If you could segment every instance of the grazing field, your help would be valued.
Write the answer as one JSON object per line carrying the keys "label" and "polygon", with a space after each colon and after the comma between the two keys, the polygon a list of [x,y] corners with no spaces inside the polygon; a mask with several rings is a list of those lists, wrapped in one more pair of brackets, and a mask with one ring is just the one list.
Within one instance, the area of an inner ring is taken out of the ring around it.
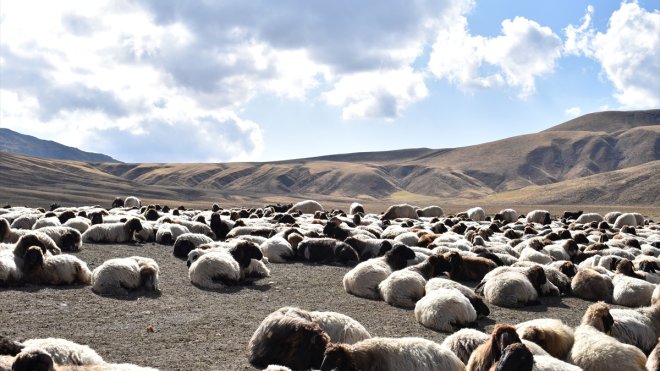
{"label": "grazing field", "polygon": [[[0,316],[3,320],[2,334],[17,339],[60,337],[89,345],[109,362],[126,362],[168,370],[219,370],[252,369],[247,361],[246,347],[251,335],[265,316],[283,306],[298,306],[305,309],[336,311],[353,317],[365,326],[372,335],[397,337],[418,336],[441,342],[448,334],[426,329],[415,320],[413,311],[392,307],[384,302],[364,299],[347,294],[342,287],[342,277],[350,269],[342,266],[303,264],[271,264],[271,277],[255,281],[252,285],[233,287],[224,291],[206,291],[193,286],[188,281],[186,262],[173,257],[170,246],[149,243],[142,245],[105,245],[87,244],[75,255],[87,262],[91,270],[109,258],[139,255],[156,259],[160,267],[160,296],[134,297],[127,300],[96,296],[89,287],[48,287],[31,285],[0,290]],[[516,323],[535,318],[550,317],[561,319],[571,326],[577,325],[589,302],[575,298],[541,298],[542,305],[513,310],[490,305],[491,315],[479,321],[479,329],[489,331],[497,323]]]}

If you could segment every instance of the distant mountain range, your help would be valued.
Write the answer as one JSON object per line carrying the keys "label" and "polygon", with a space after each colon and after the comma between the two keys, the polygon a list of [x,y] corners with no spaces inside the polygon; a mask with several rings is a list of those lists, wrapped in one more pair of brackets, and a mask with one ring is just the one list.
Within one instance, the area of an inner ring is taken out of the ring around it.
{"label": "distant mountain range", "polygon": [[103,154],[94,153],[82,151],[76,148],[63,145],[57,142],[44,140],[31,136],[22,134],[5,128],[0,128],[0,151],[12,153],[53,159],[70,160],[89,162],[119,162],[111,157]]}
{"label": "distant mountain range", "polygon": [[341,205],[352,200],[361,200],[366,204],[384,205],[399,202],[447,204],[572,205],[580,204],[660,206],[660,110],[620,112],[601,112],[586,115],[540,132],[472,146],[447,149],[412,149],[393,151],[343,154],[265,163],[141,164],[73,162],[51,160],[0,153],[0,173],[7,175],[0,178],[0,202],[11,201],[11,195],[29,203],[40,199],[53,190],[57,190],[57,195],[72,202],[107,202],[117,195],[134,194],[153,201],[209,204],[213,202],[241,205],[311,198]]}

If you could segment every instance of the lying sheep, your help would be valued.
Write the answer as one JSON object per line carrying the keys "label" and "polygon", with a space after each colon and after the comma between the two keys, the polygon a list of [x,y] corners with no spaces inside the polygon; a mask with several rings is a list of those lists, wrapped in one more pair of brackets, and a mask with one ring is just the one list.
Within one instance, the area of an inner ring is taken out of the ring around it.
{"label": "lying sheep", "polygon": [[660,334],[660,306],[652,305],[652,306],[635,309],[610,309],[610,313],[614,319],[614,323],[611,330],[612,336],[623,343],[634,345],[646,353],[650,352],[653,348]]}
{"label": "lying sheep", "polygon": [[596,222],[600,222],[604,220],[602,216],[600,214],[596,213],[585,213],[581,215],[576,219],[576,223],[586,224],[589,223]]}
{"label": "lying sheep", "polygon": [[484,221],[486,218],[486,214],[484,210],[480,207],[476,207],[469,209],[466,211],[467,215],[468,218],[474,221],[481,222],[479,221]]}
{"label": "lying sheep", "polygon": [[143,205],[140,199],[134,196],[129,196],[125,198],[123,205],[123,207],[128,208],[139,208]]}
{"label": "lying sheep", "polygon": [[603,300],[607,302],[611,302],[613,298],[613,291],[614,287],[611,279],[608,275],[600,273],[596,270],[591,268],[581,268],[573,278],[571,282],[571,290],[574,296],[587,300],[594,301]]}
{"label": "lying sheep", "polygon": [[316,201],[312,200],[305,200],[297,203],[292,206],[288,211],[288,213],[292,213],[298,211],[304,214],[313,214],[318,211],[324,212],[324,209],[322,205]]}
{"label": "lying sheep", "polygon": [[493,219],[496,220],[500,220],[506,224],[510,223],[514,223],[518,218],[518,213],[513,209],[503,209],[496,214]]}
{"label": "lying sheep", "polygon": [[77,229],[65,226],[55,226],[51,227],[44,227],[39,229],[39,232],[43,233],[47,235],[52,238],[56,245],[63,251],[77,251],[81,248],[82,244],[82,240],[81,233]]}
{"label": "lying sheep", "polygon": [[270,314],[262,323],[267,322],[271,316],[283,315],[301,318],[318,324],[323,331],[329,336],[331,342],[352,344],[371,337],[368,331],[358,322],[352,318],[341,313],[326,311],[308,311],[294,307],[283,307]]}
{"label": "lying sheep", "polygon": [[419,323],[426,327],[440,331],[453,332],[457,329],[465,326],[476,321],[477,317],[477,313],[470,302],[459,290],[455,289],[438,288],[428,293],[415,304],[415,317]]}
{"label": "lying sheep", "polygon": [[345,274],[343,278],[343,285],[346,292],[361,297],[376,299],[380,299],[380,293],[377,286],[390,275],[394,271],[406,268],[408,259],[413,259],[416,255],[411,249],[404,245],[396,245],[382,257],[370,259],[361,263]]}
{"label": "lying sheep", "polygon": [[417,301],[425,295],[425,287],[427,280],[450,270],[450,264],[443,255],[431,255],[421,263],[404,269],[395,271],[378,285],[378,289],[384,301],[391,305],[404,308],[414,308]]}
{"label": "lying sheep", "polygon": [[441,217],[445,214],[442,208],[438,206],[429,206],[424,208],[416,210],[419,217],[427,217],[431,218],[436,217]]}
{"label": "lying sheep", "polygon": [[521,341],[513,326],[501,324],[496,324],[488,340],[473,351],[466,365],[466,371],[489,371],[493,365],[497,363],[506,347],[515,343],[521,343]]}
{"label": "lying sheep", "polygon": [[[188,257],[189,277],[192,283],[199,287],[213,289],[217,289],[227,285],[234,285],[241,282],[254,271],[255,267],[253,261],[260,261],[263,257],[261,250],[254,243],[247,241],[240,241],[234,246],[227,248],[223,247],[206,249],[207,245],[203,245],[196,249],[190,252]],[[259,275],[269,275],[269,271],[264,267],[257,267]],[[265,272],[261,271],[265,268]]]}
{"label": "lying sheep", "polygon": [[23,256],[16,256],[12,250],[0,250],[0,286],[16,285],[23,282],[23,274],[22,270],[23,264]]}
{"label": "lying sheep", "polygon": [[330,344],[326,349],[321,367],[321,371],[329,371],[336,368],[354,370],[417,370],[421,371],[428,370],[439,370],[452,371],[464,370],[464,365],[451,351],[432,341],[420,338],[406,337],[402,338],[370,338],[354,344]]}
{"label": "lying sheep", "polygon": [[32,228],[33,230],[37,230],[46,227],[60,226],[62,224],[57,216],[53,216],[51,217],[44,217],[39,219],[33,224]]}
{"label": "lying sheep", "polygon": [[92,225],[90,220],[86,218],[82,217],[76,217],[66,221],[63,225],[64,226],[73,228],[79,231],[81,234],[85,232]]}
{"label": "lying sheep", "polygon": [[547,351],[552,356],[561,359],[565,359],[573,345],[574,341],[574,336],[572,328],[564,324],[561,320],[548,318],[541,318],[520,323],[516,325],[516,330],[521,339],[529,340],[537,344]]}
{"label": "lying sheep", "polygon": [[526,219],[527,223],[536,223],[540,224],[547,225],[551,224],[551,217],[549,212],[545,210],[533,210],[527,214]]}
{"label": "lying sheep", "polygon": [[105,363],[101,356],[88,346],[79,344],[65,339],[57,338],[29,339],[21,343],[13,341],[4,337],[0,336],[0,348],[3,354],[7,354],[13,356],[23,353],[28,353],[36,350],[44,352],[50,357],[52,362],[58,365],[77,365],[81,366],[88,365],[101,365]]}
{"label": "lying sheep", "polygon": [[498,267],[497,264],[490,259],[474,256],[463,256],[453,250],[445,255],[449,261],[452,267],[450,272],[450,276],[453,280],[464,281],[474,281],[481,280],[489,272]]}
{"label": "lying sheep", "polygon": [[427,281],[425,288],[427,294],[439,288],[452,289],[456,289],[462,293],[470,302],[476,312],[478,317],[487,316],[491,313],[487,305],[483,302],[482,298],[475,294],[474,290],[453,280],[440,277],[438,278],[433,278]]}
{"label": "lying sheep", "polygon": [[[638,221],[638,217],[633,213],[623,213],[617,217],[613,224],[614,229],[615,228],[621,228],[627,225],[628,226],[635,227],[639,225]],[[642,223],[641,223],[643,226],[643,216],[642,219]]]}
{"label": "lying sheep", "polygon": [[292,247],[288,240],[287,240],[282,236],[277,235],[270,238],[261,244],[260,248],[263,254],[270,262],[275,263],[285,263],[291,261],[295,259],[295,255]]}
{"label": "lying sheep", "polygon": [[504,270],[500,273],[489,278],[485,277],[475,289],[475,292],[483,296],[486,302],[500,306],[507,307],[519,307],[538,304],[538,297],[542,294],[542,290],[541,286],[547,282],[545,274],[543,270],[540,266],[532,266],[523,271],[511,270]]}
{"label": "lying sheep", "polygon": [[614,304],[632,307],[637,307],[650,305],[652,296],[655,289],[656,285],[646,281],[637,277],[633,270],[633,266],[632,262],[626,259],[621,259],[617,265],[617,273],[612,280],[613,288],[612,296]]}
{"label": "lying sheep", "polygon": [[359,256],[360,261],[365,261],[372,258],[382,256],[390,250],[392,249],[392,243],[390,240],[382,239],[376,239],[356,237],[350,237],[343,241],[355,249]]}
{"label": "lying sheep", "polygon": [[591,305],[584,314],[580,325],[574,330],[575,342],[568,356],[567,360],[587,371],[618,371],[623,369],[633,371],[646,371],[646,358],[643,352],[633,346],[622,343],[608,335],[612,328],[614,321],[606,304],[600,302]]}
{"label": "lying sheep", "polygon": [[123,223],[106,223],[94,225],[82,234],[82,241],[88,243],[124,243],[134,241],[135,233],[141,231],[143,228],[139,219],[135,218],[132,218]]}
{"label": "lying sheep", "polygon": [[208,244],[214,242],[211,238],[202,234],[194,233],[184,233],[179,235],[174,242],[173,255],[179,258],[186,258],[191,251],[204,244]]}
{"label": "lying sheep", "polygon": [[478,330],[469,328],[463,328],[446,337],[441,345],[449,349],[465,364],[467,364],[470,357],[476,348],[485,343],[490,339],[490,336]]}
{"label": "lying sheep", "polygon": [[92,271],[92,291],[101,295],[124,296],[133,291],[141,290],[159,292],[158,283],[159,268],[157,264],[153,259],[136,256],[125,258],[116,258],[108,260]]}
{"label": "lying sheep", "polygon": [[180,236],[187,233],[192,233],[186,226],[174,223],[163,223],[158,226],[158,228],[156,232],[155,241],[160,244],[167,245],[172,245],[176,240]]}
{"label": "lying sheep", "polygon": [[76,283],[87,285],[91,283],[91,272],[86,263],[73,255],[63,254],[53,256],[49,254],[45,256],[42,248],[35,246],[31,246],[26,252],[24,259],[23,274],[26,281],[32,283],[51,285],[70,285]]}
{"label": "lying sheep", "polygon": [[347,265],[359,262],[359,257],[357,253],[350,245],[332,238],[311,238],[303,240],[298,246],[297,251],[297,257],[302,260],[320,263],[325,263],[338,262]]}

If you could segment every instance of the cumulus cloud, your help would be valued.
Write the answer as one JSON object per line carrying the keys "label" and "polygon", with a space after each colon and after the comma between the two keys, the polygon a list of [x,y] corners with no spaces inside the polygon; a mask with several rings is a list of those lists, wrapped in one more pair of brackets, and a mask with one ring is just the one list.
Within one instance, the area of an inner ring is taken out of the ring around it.
{"label": "cumulus cloud", "polygon": [[472,91],[477,89],[507,86],[519,89],[519,97],[524,98],[535,92],[535,79],[553,72],[557,60],[561,55],[562,40],[549,28],[541,26],[537,22],[516,16],[513,20],[507,19],[502,22],[502,35],[494,37],[486,37],[470,34],[467,19],[463,16],[459,16],[456,22],[446,29],[440,31],[435,41],[429,62],[429,69],[437,78],[444,78],[466,91]]}
{"label": "cumulus cloud", "polygon": [[613,12],[608,23],[608,29],[604,32],[600,32],[594,29],[591,23],[594,8],[589,6],[581,24],[577,26],[570,25],[564,30],[566,34],[565,51],[570,54],[587,56],[599,62],[607,79],[611,81],[616,90],[614,97],[626,108],[657,108],[660,104],[660,12],[643,10],[637,2],[624,3],[623,2],[618,10]]}
{"label": "cumulus cloud", "polygon": [[579,116],[582,112],[581,108],[579,107],[572,107],[565,110],[565,114],[569,116],[575,117]]}

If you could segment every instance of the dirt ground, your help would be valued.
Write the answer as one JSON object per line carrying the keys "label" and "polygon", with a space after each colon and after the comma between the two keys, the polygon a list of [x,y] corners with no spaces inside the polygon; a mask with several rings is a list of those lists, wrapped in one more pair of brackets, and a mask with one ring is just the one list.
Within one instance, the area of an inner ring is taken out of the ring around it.
{"label": "dirt ground", "polygon": [[[448,334],[426,329],[415,320],[413,311],[392,307],[385,303],[355,297],[344,292],[341,281],[348,267],[296,264],[271,264],[272,275],[251,285],[233,288],[223,292],[202,290],[189,284],[186,263],[173,257],[171,247],[153,244],[137,245],[89,245],[76,254],[93,269],[109,258],[137,255],[155,258],[160,267],[160,296],[134,297],[127,300],[97,296],[87,287],[53,287],[27,286],[15,288],[0,288],[0,334],[19,340],[33,338],[60,337],[91,346],[108,362],[122,363],[126,362],[168,370],[237,370],[250,369],[246,350],[249,339],[264,317],[281,306],[296,306],[310,310],[337,311],[353,317],[365,326],[372,335],[393,337],[418,336],[441,342]],[[543,299],[543,305],[519,310],[512,310],[491,306],[491,315],[479,322],[481,330],[490,331],[495,323],[516,323],[535,318],[552,317],[561,319],[571,326],[576,326],[589,303],[580,299],[563,297]]]}

